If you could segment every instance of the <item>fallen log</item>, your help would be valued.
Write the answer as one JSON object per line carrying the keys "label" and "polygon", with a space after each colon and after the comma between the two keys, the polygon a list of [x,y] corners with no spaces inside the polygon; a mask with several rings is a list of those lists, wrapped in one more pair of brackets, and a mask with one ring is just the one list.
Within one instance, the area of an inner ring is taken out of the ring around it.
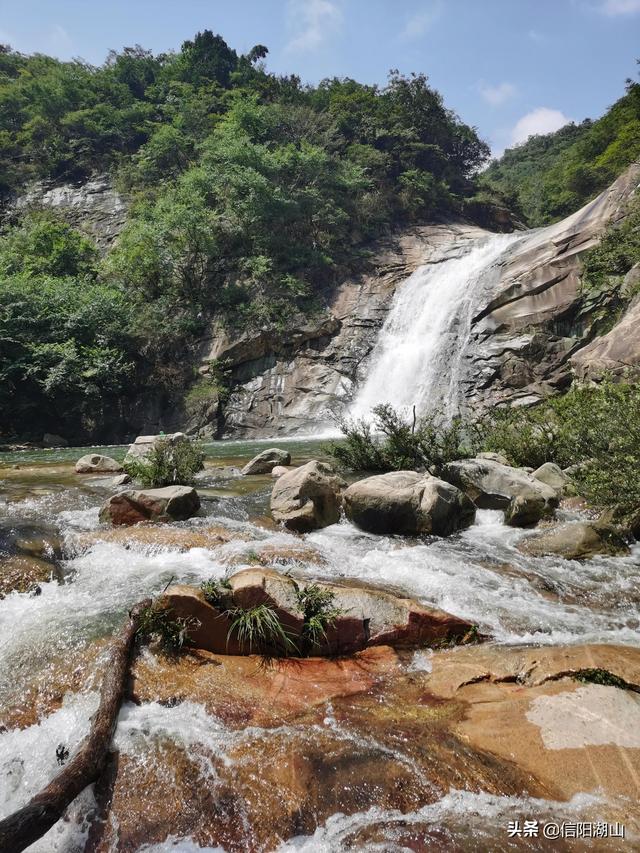
{"label": "fallen log", "polygon": [[99,707],[92,719],[90,732],[71,761],[49,784],[31,799],[27,805],[0,821],[0,853],[20,853],[46,833],[62,816],[67,807],[86,787],[97,780],[104,768],[123,696],[129,668],[129,661],[142,610],[152,603],[149,599],[138,604],[130,611],[128,620],[112,643],[106,669],[101,688]]}

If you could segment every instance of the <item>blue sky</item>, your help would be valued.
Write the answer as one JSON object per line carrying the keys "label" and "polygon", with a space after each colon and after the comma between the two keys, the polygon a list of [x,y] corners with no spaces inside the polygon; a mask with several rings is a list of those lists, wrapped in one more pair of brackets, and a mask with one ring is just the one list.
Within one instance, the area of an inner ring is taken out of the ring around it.
{"label": "blue sky", "polygon": [[234,0],[28,0],[0,0],[0,39],[25,52],[41,51],[65,58],[80,56],[91,63],[102,63],[109,49],[138,43],[157,52],[179,47],[182,41],[205,27],[220,33],[240,53],[261,42],[269,48],[267,68],[279,73],[297,72],[305,81],[316,82],[326,76],[350,76],[364,82],[384,83],[389,68],[426,73],[451,106],[498,151],[535,133],[552,131],[569,120],[597,117],[622,94],[625,78],[637,76],[636,58],[640,58],[640,0]]}

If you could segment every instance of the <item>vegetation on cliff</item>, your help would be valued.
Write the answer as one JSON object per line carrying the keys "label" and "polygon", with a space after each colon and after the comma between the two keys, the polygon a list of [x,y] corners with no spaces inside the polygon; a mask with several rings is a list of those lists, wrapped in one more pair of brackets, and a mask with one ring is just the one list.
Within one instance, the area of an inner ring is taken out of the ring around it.
{"label": "vegetation on cliff", "polygon": [[553,133],[533,136],[524,143],[506,151],[500,159],[493,161],[483,174],[481,183],[485,189],[494,192],[530,226],[535,227],[559,220],[577,210],[609,185],[631,163],[640,158],[640,84],[628,79],[625,93],[598,121],[587,119],[578,125],[571,123]]}
{"label": "vegetation on cliff", "polygon": [[100,68],[79,61],[63,62],[42,55],[26,56],[4,47],[0,50],[0,194],[9,200],[35,181],[78,182],[107,167],[132,202],[128,222],[116,247],[102,259],[88,239],[48,215],[14,213],[0,241],[0,288],[3,307],[0,346],[0,378],[4,380],[1,430],[12,431],[28,412],[35,436],[55,420],[77,438],[94,433],[102,414],[95,401],[147,389],[183,388],[188,378],[168,368],[213,315],[238,328],[288,325],[294,318],[321,309],[336,277],[363,262],[363,245],[390,226],[458,212],[475,190],[475,173],[488,157],[488,146],[448,108],[423,75],[404,76],[392,71],[384,89],[336,77],[308,87],[298,77],[270,75],[261,62],[268,50],[260,44],[242,56],[208,30],[183,43],[180,52],[156,55],[138,46],[111,54]]}

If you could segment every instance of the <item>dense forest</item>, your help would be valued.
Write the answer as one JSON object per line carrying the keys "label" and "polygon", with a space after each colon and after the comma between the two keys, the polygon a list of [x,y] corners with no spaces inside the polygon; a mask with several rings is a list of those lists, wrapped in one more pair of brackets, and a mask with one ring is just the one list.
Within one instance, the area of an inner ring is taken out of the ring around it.
{"label": "dense forest", "polygon": [[[266,47],[259,45],[240,56],[219,36],[205,29],[176,52],[155,55],[139,46],[111,52],[101,67],[0,48],[0,201],[4,212],[0,245],[0,434],[36,438],[52,427],[77,441],[110,437],[109,421],[117,420],[144,392],[169,401],[191,386],[196,399],[215,399],[225,392],[224,365],[213,365],[206,381],[197,380],[187,352],[213,319],[235,333],[271,327],[282,331],[325,310],[333,285],[350,272],[364,269],[373,239],[405,224],[464,216],[483,222],[493,206],[508,204],[531,225],[561,217],[603,187],[640,151],[640,86],[629,83],[627,93],[602,119],[531,140],[481,172],[490,155],[488,145],[446,105],[423,74],[404,76],[393,70],[384,88],[336,78],[305,86],[297,75],[277,76],[265,70]],[[106,252],[49,210],[14,205],[30,186],[78,183],[106,172],[128,204],[127,223],[115,246]]]}
{"label": "dense forest", "polygon": [[87,238],[46,212],[32,210],[6,221],[0,245],[0,407],[5,431],[15,422],[39,425],[58,419],[64,429],[91,434],[111,402],[142,388],[185,383],[184,373],[170,368],[213,315],[237,329],[275,325],[284,328],[297,316],[320,310],[336,277],[363,262],[367,241],[394,225],[461,213],[476,191],[475,174],[489,156],[488,146],[448,108],[423,75],[404,76],[392,71],[384,89],[338,78],[307,87],[295,76],[276,76],[265,71],[266,46],[258,45],[240,57],[221,37],[206,30],[183,44],[180,52],[156,55],[138,46],[111,53],[102,67],[17,53],[5,46],[0,54],[0,191],[6,203],[35,181],[78,182],[107,170],[131,204],[127,225],[114,250],[102,257]]}
{"label": "dense forest", "polygon": [[598,120],[587,119],[580,124],[568,124],[554,133],[532,136],[525,143],[506,151],[500,159],[492,162],[482,175],[481,182],[486,189],[501,196],[505,204],[522,218],[525,223],[533,227],[557,221],[578,209],[604,189],[632,162],[640,158],[640,84],[628,79],[625,94]]}

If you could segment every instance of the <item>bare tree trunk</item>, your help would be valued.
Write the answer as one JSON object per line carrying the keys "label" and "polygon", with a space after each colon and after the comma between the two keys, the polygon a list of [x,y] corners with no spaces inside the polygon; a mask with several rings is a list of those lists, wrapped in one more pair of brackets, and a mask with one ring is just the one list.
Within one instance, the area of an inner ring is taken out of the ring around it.
{"label": "bare tree trunk", "polygon": [[72,760],[49,784],[31,799],[29,803],[0,822],[0,853],[19,853],[45,834],[62,816],[67,807],[86,787],[98,779],[105,765],[124,691],[127,677],[132,646],[139,623],[140,612],[152,602],[148,600],[136,605],[130,612],[127,622],[113,641],[101,689],[99,708],[93,718],[89,734]]}

